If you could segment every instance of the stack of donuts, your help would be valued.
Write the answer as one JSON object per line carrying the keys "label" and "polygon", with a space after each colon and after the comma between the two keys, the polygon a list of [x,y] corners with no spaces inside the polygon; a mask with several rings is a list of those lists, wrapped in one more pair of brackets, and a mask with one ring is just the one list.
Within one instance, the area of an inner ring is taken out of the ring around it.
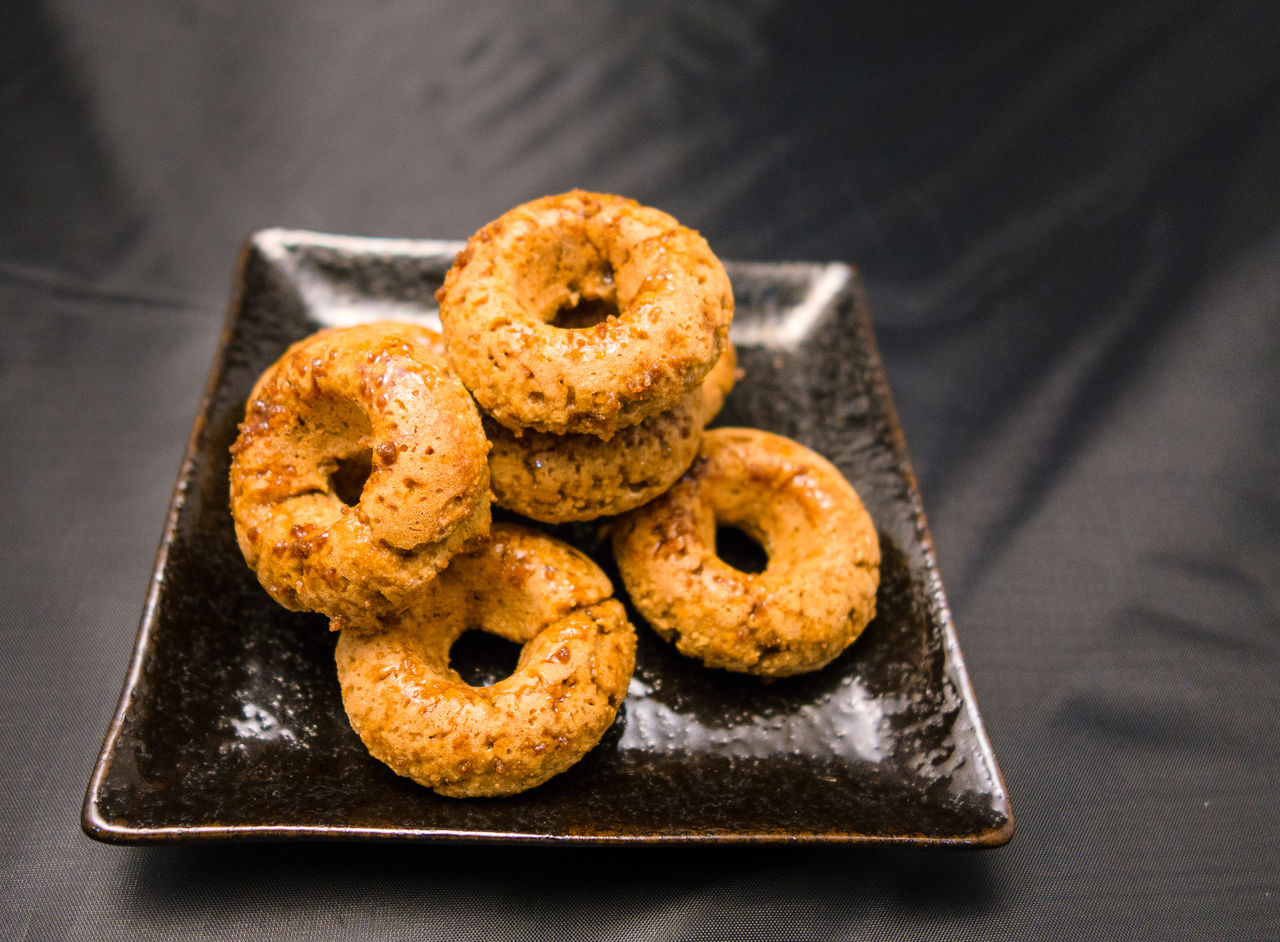
{"label": "stack of donuts", "polygon": [[664,491],[690,466],[705,426],[718,410],[734,382],[735,364],[728,337],[733,311],[733,294],[724,269],[704,239],[663,212],[620,197],[575,191],[520,205],[478,231],[459,254],[437,295],[450,363],[480,407],[492,448],[490,466],[495,503],[547,524],[587,520],[636,508]]}
{"label": "stack of donuts", "polygon": [[[874,528],[855,491],[833,465],[793,441],[753,429],[704,430],[734,385],[736,366],[728,335],[734,305],[729,279],[704,239],[665,213],[619,197],[575,191],[518,206],[477,232],[458,255],[438,294],[443,335],[413,324],[384,322],[319,331],[293,345],[257,380],[232,450],[230,503],[239,548],[268,594],[289,610],[323,612],[338,635],[336,661],[343,702],[352,726],[374,758],[440,794],[458,797],[508,795],[537,786],[579,761],[613,724],[635,666],[636,634],[607,576],[589,556],[528,524],[493,522],[491,503],[543,524],[610,518],[618,570],[635,608],[659,635],[708,666],[771,677],[819,669],[854,641],[873,615],[880,552]],[[471,687],[450,667],[450,648],[469,629],[482,629],[523,646],[512,675],[486,687]],[[742,573],[717,557],[716,527],[737,526],[759,542],[770,560],[760,573]]]}

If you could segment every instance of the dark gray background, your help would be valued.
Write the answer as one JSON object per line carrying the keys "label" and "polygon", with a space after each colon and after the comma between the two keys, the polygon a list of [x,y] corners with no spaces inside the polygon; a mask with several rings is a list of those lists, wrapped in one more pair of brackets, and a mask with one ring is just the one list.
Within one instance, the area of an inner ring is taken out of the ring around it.
{"label": "dark gray background", "polygon": [[[0,477],[5,509],[0,521],[0,934],[15,939],[307,938],[311,939],[1280,937],[1280,655],[1280,19],[1275,4],[1162,2],[890,6],[790,3],[220,3],[209,0],[11,0],[0,7]],[[978,853],[868,849],[515,849],[324,845],[125,848],[95,844],[79,832],[79,803],[119,692],[171,488],[218,337],[239,242],[255,227],[286,226],[356,234],[461,238],[514,203],[576,186],[624,193],[667,210],[704,233],[726,259],[847,259],[861,268],[975,690],[1019,819],[1009,847]]]}

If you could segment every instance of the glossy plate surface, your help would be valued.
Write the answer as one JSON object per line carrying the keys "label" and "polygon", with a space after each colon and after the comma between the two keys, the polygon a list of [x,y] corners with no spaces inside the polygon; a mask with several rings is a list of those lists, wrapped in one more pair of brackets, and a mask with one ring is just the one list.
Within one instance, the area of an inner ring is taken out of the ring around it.
{"label": "glossy plate surface", "polygon": [[[884,559],[877,617],[849,651],[822,672],[769,684],[708,669],[675,653],[638,621],[637,672],[615,726],[582,762],[540,788],[512,798],[452,801],[398,777],[369,756],[345,720],[333,663],[334,641],[322,616],[286,612],[267,597],[238,554],[228,509],[228,453],[252,383],[289,343],[320,327],[386,318],[436,323],[434,295],[460,243],[356,238],[269,229],[251,238],[242,256],[228,324],[180,474],[120,704],[90,782],[82,822],[87,835],[110,842],[270,839],[344,839],[614,842],[888,842],[996,846],[1014,833],[1008,798],[969,685],[936,567],[922,509],[855,272],[845,264],[729,263],[737,307],[733,336],[746,374],[715,424],[753,426],[792,437],[835,461],[858,489],[878,527]],[[597,525],[553,529],[615,572]]]}

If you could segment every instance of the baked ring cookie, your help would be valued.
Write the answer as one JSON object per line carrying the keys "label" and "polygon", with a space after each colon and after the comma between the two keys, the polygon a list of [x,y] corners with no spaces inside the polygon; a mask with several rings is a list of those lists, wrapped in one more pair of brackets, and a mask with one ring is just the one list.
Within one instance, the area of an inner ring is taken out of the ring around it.
{"label": "baked ring cookie", "polygon": [[488,445],[474,402],[441,358],[431,352],[432,333],[413,325],[382,322],[320,331],[291,346],[260,378],[248,399],[245,418],[231,452],[230,503],[240,550],[266,590],[287,609],[324,612],[336,627],[365,624],[403,609],[458,551],[487,533],[490,523]]}
{"label": "baked ring cookie", "polygon": [[[522,204],[477,231],[457,257],[437,295],[450,362],[485,413],[512,430],[592,434],[603,438],[675,406],[684,394],[699,385],[725,348],[734,305],[728,275],[704,239],[665,213],[618,196],[574,191]],[[614,312],[594,325],[578,328],[556,326],[556,318],[586,302]]]}
{"label": "baked ring cookie", "polygon": [[[613,530],[613,546],[620,573],[633,604],[660,636],[675,643],[678,650],[715,668],[773,677],[815,670],[829,663],[857,638],[874,614],[880,556],[876,529],[853,488],[830,462],[790,439],[755,429],[723,428],[706,432],[699,455],[687,473],[662,497],[618,519]],[[746,573],[731,567],[716,555],[716,525],[736,527],[758,541],[769,561],[762,573]]]}
{"label": "baked ring cookie", "polygon": [[685,394],[674,408],[619,431],[608,441],[587,434],[556,435],[528,431],[519,436],[487,417],[482,418],[492,446],[489,459],[493,500],[498,505],[544,523],[583,521],[619,514],[646,503],[672,485],[689,466],[695,456],[706,424],[717,414],[736,380],[736,356],[730,345],[700,386]]}
{"label": "baked ring cookie", "polygon": [[[597,743],[614,720],[634,670],[635,633],[604,572],[580,552],[531,528],[495,523],[490,540],[478,550],[457,557],[433,583],[422,602],[375,634],[341,633],[335,652],[344,705],[353,728],[373,755],[397,773],[445,795],[457,797],[507,795],[535,787],[573,765]],[[514,674],[488,687],[469,687],[449,665],[450,647],[465,630],[478,628],[523,645]]]}

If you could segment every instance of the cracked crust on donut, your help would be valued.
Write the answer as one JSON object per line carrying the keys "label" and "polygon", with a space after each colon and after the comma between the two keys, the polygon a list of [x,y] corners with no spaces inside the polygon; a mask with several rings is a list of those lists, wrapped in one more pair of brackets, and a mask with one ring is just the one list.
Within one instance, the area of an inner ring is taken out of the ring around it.
{"label": "cracked crust on donut", "polygon": [[[621,197],[577,190],[521,204],[476,232],[457,257],[437,295],[450,362],[484,412],[515,432],[529,429],[556,434],[585,433],[604,438],[675,406],[684,394],[699,385],[725,348],[733,312],[733,292],[723,267],[702,236],[665,213]],[[587,301],[613,312],[594,325],[578,328],[556,326],[557,317]]]}
{"label": "cracked crust on donut", "polygon": [[239,548],[266,590],[287,609],[318,611],[330,616],[336,627],[365,624],[405,608],[455,554],[489,532],[488,444],[473,400],[433,349],[439,337],[414,325],[383,322],[320,331],[293,345],[257,380],[231,453],[230,502]]}
{"label": "cracked crust on donut", "polygon": [[[792,440],[756,429],[724,428],[706,432],[698,458],[678,483],[656,500],[619,518],[613,526],[613,547],[620,574],[633,604],[653,629],[682,653],[713,667],[772,678],[820,669],[833,660],[857,638],[874,615],[881,552],[875,527],[853,487],[830,462]],[[716,556],[716,526],[735,526],[760,543],[769,560],[762,573],[744,573]]]}
{"label": "cracked crust on donut", "polygon": [[[432,585],[421,603],[374,634],[341,633],[335,654],[344,705],[352,725],[372,755],[396,772],[444,795],[455,797],[510,795],[533,788],[572,766],[594,747],[615,719],[634,669],[635,633],[605,574],[582,553],[535,530],[512,524],[496,524],[487,544],[456,558]],[[485,630],[523,646],[512,675],[486,687],[471,687],[449,665],[449,648],[468,629]]]}

